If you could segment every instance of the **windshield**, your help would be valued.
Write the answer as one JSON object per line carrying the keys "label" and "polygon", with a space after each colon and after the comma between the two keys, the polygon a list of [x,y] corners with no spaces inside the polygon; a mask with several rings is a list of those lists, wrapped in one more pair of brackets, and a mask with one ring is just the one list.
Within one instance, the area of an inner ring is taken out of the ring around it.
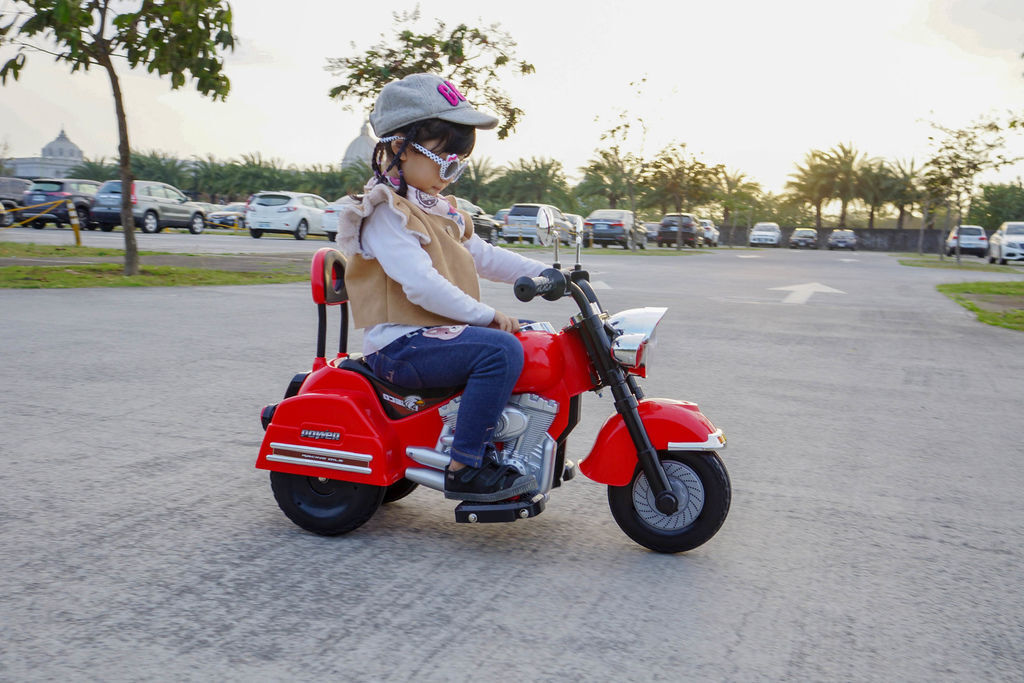
{"label": "windshield", "polygon": [[536,205],[518,205],[511,208],[509,215],[516,216],[537,216],[540,207]]}
{"label": "windshield", "polygon": [[1010,234],[1019,235],[1024,234],[1024,224],[1018,224],[1014,225],[1008,225],[1006,230],[1006,234]]}
{"label": "windshield", "polygon": [[595,219],[603,219],[620,220],[624,218],[624,212],[615,210],[596,210],[591,213],[588,218],[592,220]]}
{"label": "windshield", "polygon": [[848,238],[854,236],[852,231],[846,230],[835,231],[832,235],[833,237],[842,238]]}
{"label": "windshield", "polygon": [[817,233],[813,230],[805,229],[799,229],[794,234],[795,237],[814,237]]}

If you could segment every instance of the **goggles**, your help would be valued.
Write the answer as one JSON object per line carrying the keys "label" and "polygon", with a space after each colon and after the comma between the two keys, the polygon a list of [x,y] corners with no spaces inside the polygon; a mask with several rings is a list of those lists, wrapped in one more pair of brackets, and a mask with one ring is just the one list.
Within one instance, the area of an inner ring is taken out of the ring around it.
{"label": "goggles", "polygon": [[[441,179],[447,182],[455,182],[461,175],[468,166],[468,161],[460,161],[457,154],[449,154],[445,159],[421,145],[411,141],[409,144],[422,154],[434,162],[439,166],[439,175]],[[388,143],[397,140],[406,140],[403,136],[394,135],[396,136],[387,136],[379,139],[380,142]]]}

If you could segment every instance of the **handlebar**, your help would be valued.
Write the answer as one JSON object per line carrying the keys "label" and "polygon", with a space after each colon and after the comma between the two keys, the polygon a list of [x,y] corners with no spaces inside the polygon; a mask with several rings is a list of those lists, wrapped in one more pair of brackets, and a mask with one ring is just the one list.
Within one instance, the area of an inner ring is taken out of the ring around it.
{"label": "handlebar", "polygon": [[554,301],[568,294],[568,280],[562,271],[552,268],[543,270],[540,276],[534,277],[520,277],[514,284],[514,293],[517,299],[524,302],[528,302],[538,295],[549,301]]}

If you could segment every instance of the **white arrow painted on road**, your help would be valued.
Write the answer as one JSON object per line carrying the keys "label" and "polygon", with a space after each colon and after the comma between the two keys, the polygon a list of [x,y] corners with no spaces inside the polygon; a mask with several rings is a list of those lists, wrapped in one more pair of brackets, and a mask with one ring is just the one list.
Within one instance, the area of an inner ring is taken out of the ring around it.
{"label": "white arrow painted on road", "polygon": [[845,292],[814,282],[788,286],[771,288],[773,290],[789,291],[790,293],[783,299],[782,303],[803,304],[807,302],[814,293],[826,293],[845,294]]}

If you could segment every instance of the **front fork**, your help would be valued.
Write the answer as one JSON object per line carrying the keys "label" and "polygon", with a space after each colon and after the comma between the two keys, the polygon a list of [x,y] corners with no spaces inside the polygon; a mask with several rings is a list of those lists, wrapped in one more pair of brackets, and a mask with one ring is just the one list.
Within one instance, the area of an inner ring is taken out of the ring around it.
{"label": "front fork", "polygon": [[584,314],[582,321],[586,332],[583,336],[585,345],[599,375],[599,382],[611,388],[616,411],[621,415],[636,450],[638,460],[655,497],[655,506],[663,515],[671,515],[678,511],[679,500],[672,488],[666,473],[649,438],[638,411],[638,401],[643,398],[643,393],[633,377],[613,359],[609,338],[596,296],[584,271],[575,271],[570,274],[569,290]]}

